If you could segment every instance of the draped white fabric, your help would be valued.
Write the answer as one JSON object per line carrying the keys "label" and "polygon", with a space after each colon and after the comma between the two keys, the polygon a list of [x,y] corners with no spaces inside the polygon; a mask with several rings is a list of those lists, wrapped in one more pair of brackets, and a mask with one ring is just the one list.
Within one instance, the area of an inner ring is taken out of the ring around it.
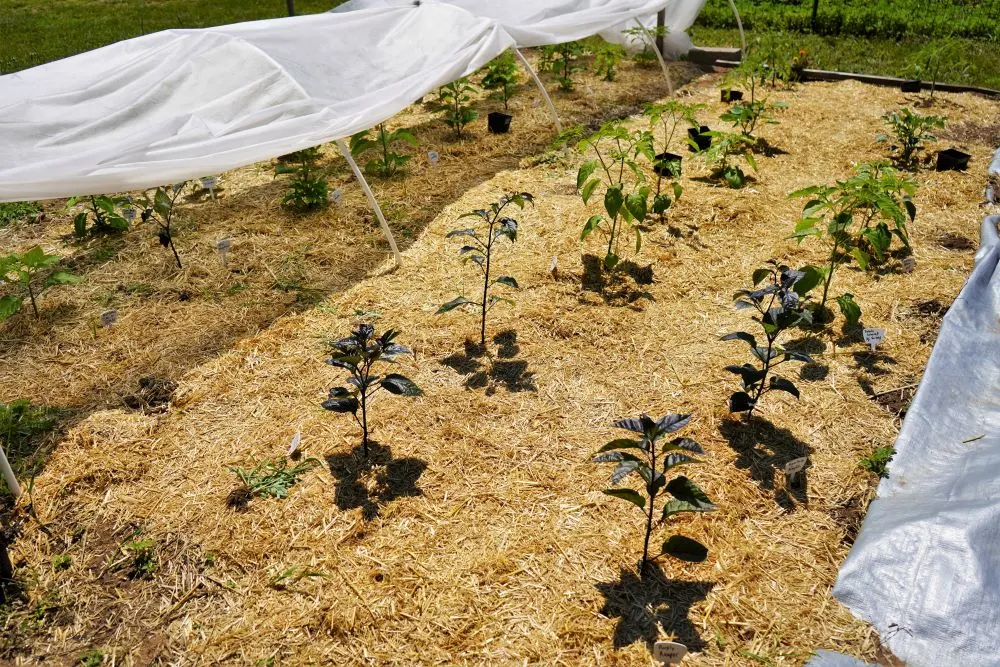
{"label": "draped white fabric", "polygon": [[417,8],[383,8],[345,14],[325,14],[251,22],[201,30],[170,30],[136,38],[0,78],[0,202],[141,189],[216,173],[350,135],[389,118],[425,94],[457,78],[472,73],[511,46],[514,41],[496,22],[445,4],[430,4]]}

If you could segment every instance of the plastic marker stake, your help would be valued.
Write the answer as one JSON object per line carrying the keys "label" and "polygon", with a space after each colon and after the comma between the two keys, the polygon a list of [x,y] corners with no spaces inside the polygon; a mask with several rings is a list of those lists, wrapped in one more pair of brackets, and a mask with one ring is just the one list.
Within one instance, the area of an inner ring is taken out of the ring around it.
{"label": "plastic marker stake", "polygon": [[214,201],[215,197],[214,190],[217,186],[217,176],[211,176],[209,177],[202,177],[200,181],[203,188],[209,190],[211,196]]}
{"label": "plastic marker stake", "polygon": [[129,207],[122,210],[122,214],[124,218],[127,222],[131,224],[134,220],[136,216],[136,212],[134,208]]}
{"label": "plastic marker stake", "polygon": [[439,161],[439,156],[438,152],[434,151],[429,151],[427,154],[428,159],[432,166],[436,166]]}
{"label": "plastic marker stake", "polygon": [[113,310],[102,313],[100,317],[100,322],[103,327],[109,327],[118,322],[118,312]]}
{"label": "plastic marker stake", "polygon": [[231,240],[228,238],[218,240],[216,245],[220,255],[223,266],[228,266],[228,252],[231,247]]}
{"label": "plastic marker stake", "polygon": [[870,346],[872,352],[876,352],[876,347],[884,341],[885,337],[885,329],[875,328],[863,328],[863,336],[864,342]]}
{"label": "plastic marker stake", "polygon": [[287,456],[291,457],[295,455],[298,450],[301,443],[301,431],[297,430],[294,435],[291,441],[287,454]]}
{"label": "plastic marker stake", "polygon": [[328,198],[330,202],[335,205],[339,205],[341,201],[342,197],[342,190],[338,188],[329,194]]}
{"label": "plastic marker stake", "polygon": [[687,648],[682,644],[674,642],[663,641],[659,641],[654,643],[652,654],[653,658],[667,665],[675,664],[680,662],[687,652]]}

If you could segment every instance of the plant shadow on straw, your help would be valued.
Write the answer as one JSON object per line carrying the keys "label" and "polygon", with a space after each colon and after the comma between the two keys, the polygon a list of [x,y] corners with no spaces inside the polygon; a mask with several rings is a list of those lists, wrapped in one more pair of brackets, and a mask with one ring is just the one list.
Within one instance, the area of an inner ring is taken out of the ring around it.
{"label": "plant shadow on straw", "polygon": [[[472,389],[485,388],[488,395],[495,393],[497,386],[502,386],[510,393],[525,391],[537,391],[534,373],[528,370],[526,360],[515,359],[520,351],[516,331],[506,330],[495,335],[492,340],[498,345],[495,360],[484,348],[474,341],[466,340],[463,354],[456,353],[441,359],[441,363],[468,377],[463,386]],[[482,361],[488,356],[488,361]]]}
{"label": "plant shadow on straw", "polygon": [[651,266],[643,267],[630,260],[621,261],[610,275],[604,270],[602,258],[586,253],[582,258],[583,269],[582,290],[597,293],[608,305],[629,305],[641,299],[655,301],[655,297],[648,291],[640,286],[653,284],[653,272]]}
{"label": "plant shadow on straw", "polygon": [[651,651],[653,644],[660,639],[660,630],[687,646],[690,651],[697,652],[705,648],[695,626],[688,617],[692,606],[705,598],[715,585],[711,582],[669,580],[658,565],[649,562],[642,577],[630,569],[621,569],[618,580],[596,584],[596,588],[604,596],[605,601],[600,613],[608,618],[619,618],[613,637],[614,648],[621,648],[642,640]]}
{"label": "plant shadow on straw", "polygon": [[361,508],[363,517],[367,522],[378,517],[382,506],[399,498],[420,496],[424,494],[416,484],[428,465],[424,460],[409,457],[394,459],[390,448],[369,439],[369,454],[366,460],[361,444],[357,446],[349,453],[333,454],[325,458],[336,484],[334,501],[341,510]]}
{"label": "plant shadow on straw", "polygon": [[807,504],[807,483],[804,469],[799,476],[797,484],[791,485],[784,481],[779,485],[778,480],[785,476],[785,467],[791,462],[810,455],[813,449],[797,438],[787,429],[775,427],[770,421],[755,415],[748,422],[732,418],[723,420],[719,426],[719,432],[738,455],[735,464],[737,468],[749,470],[751,478],[764,490],[774,492],[774,499],[783,509],[792,510],[798,504]]}

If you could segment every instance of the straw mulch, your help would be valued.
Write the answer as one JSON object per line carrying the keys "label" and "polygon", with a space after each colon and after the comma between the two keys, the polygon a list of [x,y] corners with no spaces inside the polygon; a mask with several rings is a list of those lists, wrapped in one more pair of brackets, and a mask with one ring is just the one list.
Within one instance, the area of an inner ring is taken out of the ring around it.
{"label": "straw mulch", "polygon": [[[652,228],[638,262],[652,263],[655,281],[617,296],[584,289],[581,253],[600,253],[599,243],[578,244],[579,229],[589,213],[574,192],[577,157],[549,159],[467,183],[416,238],[396,272],[386,260],[367,279],[303,312],[286,316],[183,375],[168,411],[156,414],[98,410],[71,430],[34,486],[35,507],[55,537],[30,528],[14,549],[31,581],[25,612],[9,621],[5,636],[19,660],[70,663],[85,650],[98,647],[120,664],[446,664],[647,665],[649,641],[674,637],[692,649],[687,665],[803,664],[818,647],[876,660],[878,636],[830,597],[830,589],[872,492],[873,478],[856,466],[857,458],[895,440],[898,414],[868,396],[917,382],[934,340],[941,312],[956,295],[971,266],[972,251],[946,248],[941,239],[977,238],[987,144],[962,145],[975,156],[969,174],[921,171],[913,236],[917,269],[872,275],[841,269],[834,292],[850,291],[865,310],[864,324],[886,328],[887,340],[874,355],[851,332],[816,335],[801,343],[822,359],[803,373],[801,400],[772,395],[752,429],[730,419],[724,402],[736,384],[722,366],[746,361],[744,345],[717,342],[718,335],[751,325],[730,301],[755,267],[772,257],[796,264],[823,259],[818,245],[786,241],[802,204],[786,192],[846,175],[854,162],[879,157],[880,115],[906,102],[900,92],[847,82],[809,84],[776,93],[791,107],[761,134],[786,153],[762,159],[762,172],[751,186],[736,192],[694,179],[708,172],[696,159],[685,159],[684,196],[667,224]],[[640,581],[634,567],[642,546],[639,514],[601,493],[609,471],[588,456],[615,434],[608,424],[620,416],[693,412],[688,434],[706,447],[705,464],[687,470],[719,505],[717,513],[680,518],[669,528],[701,540],[711,551],[703,565],[664,561],[661,576]],[[423,399],[384,397],[373,408],[374,468],[360,463],[355,424],[318,406],[343,374],[324,364],[325,338],[347,334],[363,312],[382,330],[395,327],[416,355],[399,369],[425,389]],[[478,357],[464,342],[478,331],[471,314],[434,315],[437,305],[475,288],[475,273],[457,260],[458,243],[445,237],[460,214],[488,203],[508,188],[531,191],[538,204],[522,213],[518,243],[498,256],[499,266],[522,284],[515,306],[498,306],[490,316],[488,354]],[[283,500],[252,500],[244,513],[226,506],[237,480],[226,468],[282,455],[297,429],[306,454],[324,460]],[[240,240],[231,261],[248,266],[267,243],[287,242],[268,234],[273,223],[251,207],[269,177],[246,171],[227,178],[228,202],[260,224],[260,236]],[[374,228],[336,211],[337,223],[303,225],[299,238],[338,234],[365,269],[374,265]],[[128,578],[121,547],[126,541],[152,539],[159,569],[150,580]],[[968,95],[941,95],[939,109],[953,119],[995,118],[997,105]],[[704,121],[721,113],[715,77],[690,84],[681,94],[711,104]],[[809,455],[805,495],[784,488],[783,463]],[[421,190],[438,175],[423,169],[398,196],[434,208],[438,202]],[[479,174],[482,141],[462,148],[458,167]],[[368,230],[365,242],[346,243],[353,225]],[[67,569],[53,570],[52,557],[64,553],[73,558]],[[30,613],[42,608],[44,622],[32,627]]]}

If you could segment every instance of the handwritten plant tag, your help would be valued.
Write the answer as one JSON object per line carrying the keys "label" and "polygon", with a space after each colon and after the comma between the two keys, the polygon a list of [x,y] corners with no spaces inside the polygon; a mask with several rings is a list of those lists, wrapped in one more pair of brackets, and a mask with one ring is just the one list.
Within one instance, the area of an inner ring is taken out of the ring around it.
{"label": "handwritten plant tag", "polygon": [[218,178],[215,176],[211,176],[209,177],[203,177],[199,180],[203,188],[208,190],[213,200],[216,198],[214,190],[218,187]]}
{"label": "handwritten plant tag", "polygon": [[127,222],[131,224],[134,220],[136,216],[136,209],[129,207],[122,209],[122,215]]}
{"label": "handwritten plant tag", "polygon": [[335,205],[339,205],[342,199],[343,193],[339,188],[329,193],[328,197],[329,201]]}
{"label": "handwritten plant tag", "polygon": [[439,153],[435,151],[428,151],[427,156],[429,161],[432,166],[436,166],[439,161]]}
{"label": "handwritten plant tag", "polygon": [[687,648],[682,644],[674,642],[663,641],[659,641],[654,643],[652,654],[654,658],[666,665],[676,664],[680,662],[687,652]]}
{"label": "handwritten plant tag", "polygon": [[231,239],[227,238],[218,240],[216,246],[220,256],[223,266],[228,266],[228,253],[231,247]]}
{"label": "handwritten plant tag", "polygon": [[864,342],[870,346],[872,352],[876,351],[876,347],[884,341],[886,332],[885,329],[875,328],[863,328],[863,336]]}

